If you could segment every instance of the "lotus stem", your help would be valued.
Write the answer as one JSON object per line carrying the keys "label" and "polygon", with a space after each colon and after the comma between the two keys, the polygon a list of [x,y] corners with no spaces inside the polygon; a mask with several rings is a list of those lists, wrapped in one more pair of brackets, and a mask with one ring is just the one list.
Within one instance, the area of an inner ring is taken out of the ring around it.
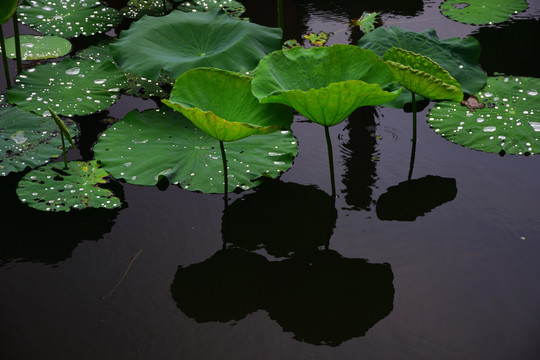
{"label": "lotus stem", "polygon": [[163,6],[164,11],[167,12],[167,9],[166,0],[162,0]]}
{"label": "lotus stem", "polygon": [[228,235],[228,175],[227,162],[225,150],[223,141],[220,139],[220,147],[223,166],[224,184],[224,212],[222,229],[223,243],[222,249],[225,249],[226,247]]}
{"label": "lotus stem", "polygon": [[2,25],[0,25],[0,46],[2,54],[3,65],[5,74],[6,85],[7,89],[11,89],[11,82],[9,74],[9,70],[8,66],[7,55],[5,44],[4,37],[2,29]]}
{"label": "lotus stem", "polygon": [[412,101],[413,123],[413,128],[412,147],[410,163],[408,178],[408,180],[411,180],[414,166],[416,148],[417,136],[417,125],[416,108],[416,104],[415,93],[411,92],[412,96]]}
{"label": "lotus stem", "polygon": [[330,136],[329,131],[329,127],[325,125],[324,127],[325,129],[325,133],[328,152],[329,164],[330,173],[331,187],[331,194],[332,198],[336,198],[335,181],[334,175],[333,154],[332,145]]}
{"label": "lotus stem", "polygon": [[69,169],[68,167],[66,155],[65,141],[64,136],[61,130],[60,132],[62,144],[63,156],[64,164],[64,168],[65,170]]}
{"label": "lotus stem", "polygon": [[16,59],[18,72],[22,72],[22,59],[21,50],[20,39],[18,23],[17,15],[17,11],[15,11],[12,17],[13,24],[14,30],[15,48],[16,52]]}

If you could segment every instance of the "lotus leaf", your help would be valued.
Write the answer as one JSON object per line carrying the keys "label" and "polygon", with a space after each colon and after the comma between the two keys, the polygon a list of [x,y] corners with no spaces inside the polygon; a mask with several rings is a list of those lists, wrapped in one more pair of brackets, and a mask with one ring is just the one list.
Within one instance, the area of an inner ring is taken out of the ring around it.
{"label": "lotus leaf", "polygon": [[38,210],[47,211],[69,211],[73,209],[96,208],[116,208],[121,205],[120,201],[111,191],[97,186],[109,182],[105,179],[109,174],[95,161],[86,162],[72,161],[68,163],[68,169],[63,169],[63,163],[51,163],[38,168],[25,175],[18,184],[17,193],[21,201]]}
{"label": "lotus leaf", "polygon": [[[116,178],[123,178],[130,184],[155,186],[162,177],[166,177],[170,183],[178,184],[188,190],[210,193],[223,193],[222,162],[219,141],[205,134],[181,114],[167,107],[157,110],[148,110],[141,113],[135,111],[129,112],[123,120],[115,124],[101,135],[94,149],[95,157],[103,163],[104,168]],[[262,176],[274,178],[290,168],[298,150],[296,140],[289,130],[275,132],[264,136],[254,136],[227,144],[228,174],[229,192],[237,188],[246,190],[259,184]]]}
{"label": "lotus leaf", "polygon": [[190,0],[192,1],[174,0],[183,3],[179,5],[178,9],[183,11],[190,12],[196,12],[207,11],[218,8],[217,9],[221,8],[229,15],[236,18],[241,19],[241,15],[246,11],[245,7],[240,2],[232,0]]}
{"label": "lotus leaf", "polygon": [[209,12],[189,13],[174,11],[163,17],[144,17],[131,25],[130,29],[121,32],[119,40],[110,45],[111,52],[116,63],[125,71],[129,71],[153,80],[158,80],[161,68],[175,79],[186,71],[198,67],[212,67],[234,71],[247,71],[256,67],[258,60],[268,53],[281,47],[281,30],[238,20],[230,17],[220,10],[214,10]]}
{"label": "lotus leaf", "polygon": [[[60,57],[66,55],[71,51],[71,43],[67,40],[63,38],[54,36],[45,36],[21,35],[20,38],[22,60],[34,60],[54,58]],[[14,59],[16,58],[15,41],[15,37],[6,38],[6,52],[7,57]]]}
{"label": "lotus leaf", "polygon": [[48,113],[47,107],[51,107],[59,114],[68,116],[90,114],[105,109],[117,101],[120,89],[125,86],[126,78],[111,62],[98,63],[93,61],[78,60],[66,58],[61,62],[56,62],[40,65],[23,71],[15,81],[20,85],[8,90],[8,102],[18,105],[25,110],[35,112],[39,114]]}
{"label": "lotus leaf", "polygon": [[473,110],[454,102],[440,102],[430,111],[428,122],[437,133],[451,141],[470,148],[488,152],[504,154],[531,154],[540,152],[540,97],[537,92],[540,87],[540,79],[535,78],[504,76],[489,77],[486,87],[476,95],[480,102],[485,104],[485,108]]}
{"label": "lotus leaf", "polygon": [[20,22],[31,27],[40,32],[47,35],[53,35],[65,37],[76,37],[80,35],[85,35],[87,36],[108,31],[119,23],[121,19],[120,13],[116,9],[102,6],[100,1],[94,0],[24,0],[20,7]]}
{"label": "lotus leaf", "polygon": [[280,103],[290,106],[309,119],[324,126],[332,126],[338,124],[350,115],[357,107],[381,104],[392,100],[398,95],[400,91],[390,92],[382,90],[394,83],[394,77],[387,65],[383,62],[371,51],[348,45],[337,44],[329,47],[312,48],[308,49],[297,47],[287,50],[274,52],[262,59],[254,72],[254,79],[252,83],[252,93],[263,103]]}
{"label": "lotus leaf", "polygon": [[[175,82],[167,74],[161,73],[161,75],[157,81],[151,80],[129,72],[125,73],[127,83],[124,90],[125,94],[145,98],[155,96],[163,98],[169,94],[163,90],[163,85],[171,86]],[[81,51],[76,54],[76,58],[91,60],[98,62],[110,61],[114,63],[109,50],[109,44],[102,42],[95,46],[92,46]]]}
{"label": "lotus leaf", "polygon": [[289,129],[292,122],[292,113],[289,108],[276,104],[260,104],[251,92],[251,86],[252,78],[237,73],[211,68],[198,68],[186,72],[177,79],[169,100],[163,100],[164,103],[181,113],[207,134],[221,141],[235,141],[256,134],[267,134],[282,129]]}
{"label": "lotus leaf", "polygon": [[157,16],[161,16],[165,15],[168,10],[172,9],[173,5],[171,1],[165,0],[129,0],[124,8],[121,9],[121,14],[125,17],[133,19],[140,19],[143,15]]}
{"label": "lotus leaf", "polygon": [[389,66],[399,83],[407,89],[426,98],[438,100],[448,100],[461,101],[463,97],[461,87],[457,81],[444,69],[430,59],[421,55],[405,50],[393,47],[384,54],[383,59]]}
{"label": "lotus leaf", "polygon": [[509,20],[512,15],[527,9],[528,5],[527,0],[499,0],[495,1],[489,0],[464,0],[460,1],[452,0],[447,0],[441,4],[440,8],[443,15],[447,16],[451,19],[462,23],[480,25],[498,23]]}
{"label": "lotus leaf", "polygon": [[[52,118],[38,116],[15,107],[9,108],[0,108],[0,147],[0,175],[4,176],[11,172],[23,171],[27,168],[35,168],[62,154],[60,134],[59,130]],[[65,122],[71,135],[75,136],[77,133],[76,125],[67,119]]]}
{"label": "lotus leaf", "polygon": [[[386,28],[380,27],[361,38],[358,44],[359,47],[369,49],[373,51],[382,57],[388,49],[395,47],[404,49],[428,57],[448,71],[451,76],[456,79],[465,93],[473,94],[482,89],[486,82],[487,75],[481,68],[478,63],[480,55],[480,43],[471,36],[463,39],[458,37],[445,39],[439,39],[434,29],[427,29],[421,32],[416,32],[397,27]],[[411,93],[405,89],[396,100],[386,106],[401,108],[406,103],[411,101]],[[422,98],[417,96],[418,101]]]}
{"label": "lotus leaf", "polygon": [[18,4],[19,0],[2,0],[2,2],[0,5],[0,24],[3,24],[9,21],[9,20],[13,15],[17,9]]}

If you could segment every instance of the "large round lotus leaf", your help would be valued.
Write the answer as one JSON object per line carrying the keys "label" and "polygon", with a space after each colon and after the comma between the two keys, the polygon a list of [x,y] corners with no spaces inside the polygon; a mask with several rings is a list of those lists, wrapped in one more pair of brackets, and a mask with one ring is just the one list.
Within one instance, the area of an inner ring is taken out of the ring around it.
{"label": "large round lotus leaf", "polygon": [[[157,81],[148,79],[126,71],[126,84],[124,90],[125,94],[143,98],[154,97],[152,96],[164,98],[169,95],[163,88],[166,86],[171,87],[175,81],[166,74],[162,73],[161,74]],[[91,60],[98,62],[102,62],[109,61],[114,62],[109,50],[109,44],[101,42],[96,46],[92,46],[82,50],[76,54],[76,58]]]}
{"label": "large round lotus leaf", "polygon": [[402,49],[393,47],[384,54],[383,59],[388,65],[401,85],[407,89],[426,98],[438,100],[448,100],[461,101],[463,97],[463,93],[459,84],[448,72],[430,59],[421,55]]}
{"label": "large round lotus leaf", "polygon": [[280,103],[290,106],[309,119],[324,126],[332,126],[338,124],[350,115],[357,107],[381,104],[392,100],[400,93],[382,90],[391,85],[395,79],[387,65],[383,62],[371,51],[348,45],[337,44],[330,47],[321,47],[307,49],[300,47],[274,52],[262,59],[254,72],[254,79],[252,83],[252,93],[263,103]]}
{"label": "large round lotus leaf", "polygon": [[62,62],[44,64],[22,71],[15,81],[19,86],[14,87],[7,92],[9,103],[15,104],[25,110],[40,114],[48,112],[47,108],[51,107],[56,113],[68,116],[90,114],[105,109],[117,101],[120,89],[125,86],[126,78],[111,62],[98,63],[93,61],[80,61],[66,57]]}
{"label": "large round lotus leaf", "polygon": [[[27,112],[15,107],[11,108],[0,108],[0,175],[4,176],[11,172],[23,171],[27,168],[34,168],[48,162],[52,158],[56,158],[62,154],[61,145],[60,132],[54,120],[50,117],[43,117]],[[64,120],[72,137],[77,136],[77,128],[75,124],[68,120]],[[70,146],[67,142],[65,146]]]}
{"label": "large round lotus leaf", "polygon": [[240,19],[242,14],[244,13],[246,9],[240,2],[232,0],[193,0],[189,1],[179,0],[174,0],[177,2],[182,2],[178,7],[178,9],[183,11],[190,12],[196,12],[207,11],[220,8],[224,10],[228,15]]}
{"label": "large round lotus leaf", "polygon": [[175,79],[186,71],[198,67],[213,67],[233,71],[246,71],[255,68],[259,60],[268,53],[281,47],[281,29],[270,28],[232,18],[220,10],[206,12],[188,13],[176,10],[163,17],[152,17],[146,16],[131,25],[130,29],[121,32],[119,40],[110,45],[111,52],[116,63],[124,70],[155,80],[159,78],[161,68]]}
{"label": "large round lotus leaf", "polygon": [[440,7],[442,14],[453,20],[464,23],[477,25],[490,24],[503,22],[509,19],[512,15],[527,9],[528,5],[527,0],[464,0],[460,1],[454,0],[448,0],[442,3]]}
{"label": "large round lotus leaf", "polygon": [[[463,39],[458,37],[445,39],[439,39],[434,29],[427,29],[421,32],[416,32],[397,27],[386,28],[381,27],[361,37],[358,47],[370,49],[382,57],[388,49],[395,47],[404,49],[428,57],[450,73],[449,74],[459,82],[463,91],[468,94],[473,94],[481,90],[486,82],[487,76],[478,63],[480,55],[480,43],[471,36]],[[411,93],[405,89],[398,98],[386,106],[401,108],[406,103],[411,101]]]}
{"label": "large round lotus leaf", "polygon": [[480,101],[486,107],[472,111],[456,102],[439,102],[430,112],[428,122],[437,133],[451,141],[470,148],[495,153],[506,154],[531,154],[540,152],[540,96],[537,91],[540,87],[540,79],[536,78],[496,76],[488,78],[488,82],[485,88],[476,95]]}
{"label": "large round lotus leaf", "polygon": [[17,9],[17,7],[19,0],[3,0],[0,4],[0,24],[3,24],[9,21],[9,20],[13,15]]}
{"label": "large round lotus leaf", "polygon": [[87,36],[108,31],[119,23],[121,19],[120,13],[116,9],[102,6],[101,2],[96,0],[24,0],[20,7],[19,16],[20,22],[31,27],[44,34],[66,37],[76,37],[80,35],[85,35]]}
{"label": "large round lotus leaf", "polygon": [[[60,57],[68,54],[71,50],[71,43],[67,40],[63,38],[54,36],[46,36],[20,35],[20,41],[22,60],[34,60],[54,58]],[[15,37],[10,37],[5,41],[7,57],[14,59],[16,58]]]}
{"label": "large round lotus leaf", "polygon": [[121,9],[121,14],[125,17],[133,19],[140,19],[143,15],[158,16],[162,16],[166,14],[170,9],[171,11],[173,5],[171,1],[165,0],[129,0],[124,8]]}
{"label": "large round lotus leaf", "polygon": [[251,86],[252,78],[233,72],[211,68],[197,68],[184,73],[178,78],[172,91],[169,100],[163,100],[164,103],[181,113],[207,134],[221,141],[233,141],[257,134],[267,134],[282,129],[289,129],[293,119],[291,110],[283,105],[275,104],[260,104],[251,92]]}
{"label": "large round lotus leaf", "polygon": [[[128,113],[124,119],[105,131],[99,139],[94,149],[95,157],[103,163],[104,168],[116,178],[123,178],[130,184],[155,186],[162,177],[166,177],[170,183],[178,184],[188,190],[210,193],[223,193],[223,185],[222,162],[219,142],[200,130],[181,114],[166,107],[159,110],[148,110],[141,113],[134,111]],[[226,149],[228,163],[229,191],[239,188],[248,189],[258,185],[262,176],[275,178],[292,166],[292,161],[298,150],[296,140],[290,131],[284,130],[261,136],[253,136],[227,144]]]}
{"label": "large round lotus leaf", "polygon": [[44,211],[69,211],[73,209],[96,208],[116,208],[120,206],[120,201],[111,191],[97,186],[109,182],[105,179],[109,174],[95,161],[86,162],[72,161],[68,163],[68,169],[64,169],[64,162],[58,162],[45,165],[30,172],[21,179],[17,188],[19,199],[33,208]]}

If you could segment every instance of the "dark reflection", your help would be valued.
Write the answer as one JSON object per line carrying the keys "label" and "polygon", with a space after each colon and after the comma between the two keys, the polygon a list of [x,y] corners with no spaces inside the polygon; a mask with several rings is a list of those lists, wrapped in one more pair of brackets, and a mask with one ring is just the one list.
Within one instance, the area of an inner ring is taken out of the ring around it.
{"label": "dark reflection", "polygon": [[352,338],[362,336],[379,321],[389,315],[393,308],[394,289],[393,284],[393,273],[389,264],[370,264],[366,260],[345,258],[334,251],[326,250],[277,262],[270,262],[265,257],[236,248],[219,251],[206,261],[185,267],[179,267],[171,287],[172,297],[181,311],[198,322],[223,322],[236,321],[259,309],[267,311],[270,318],[280,324],[284,331],[293,333],[295,339],[313,344],[336,346]]}
{"label": "dark reflection", "polygon": [[301,185],[293,183],[285,183],[278,180],[269,180],[255,189],[255,193],[249,194],[229,205],[223,217],[223,233],[224,241],[228,244],[250,250],[263,248],[271,255],[277,257],[284,257],[294,253],[303,253],[316,251],[319,247],[327,245],[335,227],[337,214],[332,197],[323,191],[314,186]]}
{"label": "dark reflection", "polygon": [[[71,257],[74,250],[81,241],[92,240],[96,241],[102,238],[104,234],[110,232],[119,210],[95,209],[89,209],[64,213],[54,213],[35,210],[20,202],[15,191],[18,182],[23,175],[17,173],[0,178],[0,195],[3,211],[1,216],[2,232],[0,239],[0,266],[12,261],[22,261],[49,264],[56,264]],[[123,201],[123,194],[120,185],[114,184],[108,187]]]}
{"label": "dark reflection", "polygon": [[[481,27],[476,34],[471,34],[482,44],[482,49],[479,61],[485,71],[491,76],[497,73],[502,73],[508,75],[517,75],[535,77],[540,77],[540,68],[537,60],[540,56],[540,23],[536,20],[518,20],[514,22],[500,27]],[[508,54],[511,56],[501,56],[501,54]],[[521,34],[527,34],[525,38]],[[517,54],[513,57],[509,54]]]}
{"label": "dark reflection", "polygon": [[375,148],[377,140],[375,131],[376,127],[375,118],[377,111],[375,107],[361,107],[355,111],[349,116],[345,129],[348,130],[348,140],[340,145],[343,163],[345,166],[342,183],[346,186],[343,192],[346,203],[355,210],[369,210],[372,203],[372,187],[376,180],[376,162],[377,154]]}
{"label": "dark reflection", "polygon": [[379,219],[384,220],[414,221],[418,216],[422,216],[439,206],[454,199],[457,193],[456,183],[455,179],[429,175],[422,178],[402,182],[395,186],[389,187],[386,193],[382,194],[377,201],[376,212]]}
{"label": "dark reflection", "polygon": [[[359,18],[366,11],[371,12],[376,11],[381,13],[408,16],[414,16],[423,11],[423,0],[411,0],[407,1],[395,0],[372,0],[354,1],[326,0],[283,0],[284,39],[291,39],[302,40],[301,35],[307,33],[307,28],[306,24],[312,14],[317,13],[325,13],[325,16],[332,17],[332,15],[342,16],[350,20]],[[277,27],[278,21],[276,1],[244,0],[242,2],[246,8],[245,16],[249,17],[255,23],[266,26]],[[325,29],[313,29],[317,32]]]}

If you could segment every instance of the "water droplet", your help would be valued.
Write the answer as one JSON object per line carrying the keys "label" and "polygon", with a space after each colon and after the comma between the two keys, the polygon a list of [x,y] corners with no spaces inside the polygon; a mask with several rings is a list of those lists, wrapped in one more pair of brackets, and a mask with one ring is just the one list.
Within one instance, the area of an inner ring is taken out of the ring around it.
{"label": "water droplet", "polygon": [[144,144],[148,142],[150,140],[146,139],[145,140],[135,141],[137,140],[132,140],[132,143],[137,144]]}
{"label": "water droplet", "polygon": [[125,167],[130,167],[132,164],[132,162],[127,162],[123,164]]}
{"label": "water droplet", "polygon": [[106,79],[97,79],[93,81],[95,85],[96,84],[103,84],[108,80]]}
{"label": "water droplet", "polygon": [[69,69],[64,72],[68,75],[75,75],[79,74],[80,70],[80,68],[79,67],[76,67]]}
{"label": "water droplet", "polygon": [[535,122],[529,121],[529,125],[534,128],[532,129],[537,132],[540,132],[540,124],[539,122]]}
{"label": "water droplet", "polygon": [[529,90],[527,92],[528,95],[535,96],[538,94],[537,90],[533,89]]}
{"label": "water droplet", "polygon": [[24,136],[24,131],[18,131],[10,137],[17,144],[21,144],[25,142],[28,138]]}
{"label": "water droplet", "polygon": [[493,132],[497,129],[496,128],[495,126],[486,126],[488,127],[484,127],[483,130],[485,132]]}
{"label": "water droplet", "polygon": [[484,95],[485,97],[489,97],[493,96],[493,93],[487,92],[485,92]]}
{"label": "water droplet", "polygon": [[485,121],[484,119],[479,117],[480,118],[478,118],[475,120],[479,123],[481,123]]}

